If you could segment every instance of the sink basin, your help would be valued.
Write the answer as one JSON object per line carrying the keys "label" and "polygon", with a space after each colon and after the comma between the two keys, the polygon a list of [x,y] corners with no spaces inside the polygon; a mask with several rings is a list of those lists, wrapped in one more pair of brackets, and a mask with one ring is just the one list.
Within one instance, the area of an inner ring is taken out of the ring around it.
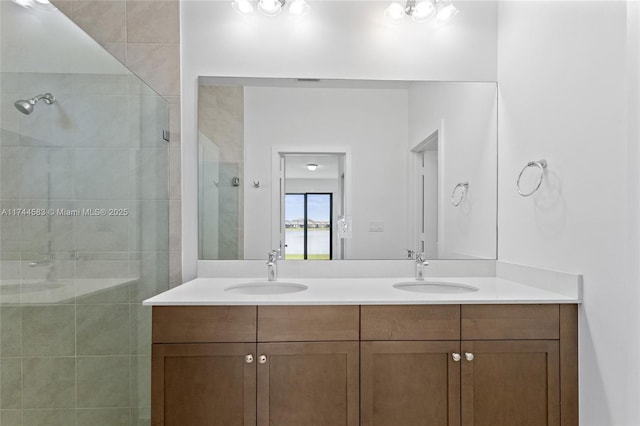
{"label": "sink basin", "polygon": [[240,294],[257,295],[273,295],[293,293],[304,291],[308,289],[308,286],[301,284],[286,282],[263,281],[265,282],[253,282],[238,284],[227,287],[224,291]]}
{"label": "sink basin", "polygon": [[394,284],[393,287],[401,290],[421,293],[442,294],[461,294],[474,292],[478,291],[478,288],[473,286],[463,284],[443,282],[430,282],[410,281],[408,282],[402,282]]}

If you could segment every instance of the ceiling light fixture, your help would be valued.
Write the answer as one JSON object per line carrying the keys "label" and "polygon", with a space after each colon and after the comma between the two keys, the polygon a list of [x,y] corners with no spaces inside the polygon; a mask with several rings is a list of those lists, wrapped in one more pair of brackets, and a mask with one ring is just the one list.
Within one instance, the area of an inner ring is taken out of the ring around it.
{"label": "ceiling light fixture", "polygon": [[[287,0],[258,0],[257,4],[257,8],[263,15],[272,17],[280,14],[285,6]],[[292,0],[289,5],[288,9],[290,16],[299,17],[305,15],[310,8],[309,4],[304,0]],[[239,13],[243,15],[249,15],[253,14],[256,8],[250,0],[232,0],[232,7]]]}
{"label": "ceiling light fixture", "polygon": [[23,7],[28,8],[33,6],[34,4],[33,0],[14,0],[15,3]]}
{"label": "ceiling light fixture", "polygon": [[244,15],[248,15],[253,13],[254,12],[254,8],[252,4],[247,0],[234,0],[232,3],[232,7],[239,13]]}
{"label": "ceiling light fixture", "polygon": [[404,6],[397,1],[392,2],[385,11],[385,16],[394,21],[398,21],[404,18],[405,15],[411,17],[411,19],[417,22],[424,22],[435,16],[440,21],[445,21],[453,17],[458,13],[458,9],[452,4],[451,0],[407,0]]}
{"label": "ceiling light fixture", "polygon": [[306,165],[306,166],[309,171],[314,171],[318,168],[318,164],[310,163]]}
{"label": "ceiling light fixture", "polygon": [[436,3],[437,12],[437,16],[436,14],[437,19],[441,21],[445,21],[457,15],[459,11],[452,3],[451,0],[441,0]]}

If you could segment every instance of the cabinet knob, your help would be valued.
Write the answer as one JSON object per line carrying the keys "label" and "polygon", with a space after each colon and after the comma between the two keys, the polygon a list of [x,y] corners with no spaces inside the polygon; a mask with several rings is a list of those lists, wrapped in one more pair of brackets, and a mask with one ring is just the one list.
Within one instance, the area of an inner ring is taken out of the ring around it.
{"label": "cabinet knob", "polygon": [[249,364],[253,362],[254,360],[254,358],[252,354],[249,354],[245,356],[245,362]]}
{"label": "cabinet knob", "polygon": [[466,352],[465,354],[465,358],[467,361],[471,361],[475,358],[474,357],[473,353]]}
{"label": "cabinet knob", "polygon": [[260,355],[258,359],[259,363],[264,364],[267,362],[267,356],[265,355]]}
{"label": "cabinet knob", "polygon": [[453,361],[458,362],[461,360],[461,355],[458,353],[452,353],[452,357]]}

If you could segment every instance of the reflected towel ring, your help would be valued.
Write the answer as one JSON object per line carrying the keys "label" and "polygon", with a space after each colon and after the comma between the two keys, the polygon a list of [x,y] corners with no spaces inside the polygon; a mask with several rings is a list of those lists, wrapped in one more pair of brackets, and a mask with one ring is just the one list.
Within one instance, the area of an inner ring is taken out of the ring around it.
{"label": "reflected towel ring", "polygon": [[[520,195],[524,197],[528,197],[538,191],[543,181],[545,168],[547,167],[547,163],[545,159],[537,161],[532,161],[526,164],[524,168],[521,171],[518,177],[516,187],[517,185],[517,190]],[[537,167],[540,171],[540,175],[537,184],[533,190],[527,193],[522,192],[520,187],[520,183],[522,176],[525,170],[530,167]]]}
{"label": "reflected towel ring", "polygon": [[[469,184],[468,182],[461,182],[463,183],[458,183],[454,188],[451,195],[451,202],[454,207],[459,207],[465,197],[468,190]],[[457,193],[458,188],[461,188],[459,200],[455,202],[456,191]]]}
{"label": "reflected towel ring", "polygon": [[260,188],[261,186],[260,181],[253,181],[253,187],[256,188]]}

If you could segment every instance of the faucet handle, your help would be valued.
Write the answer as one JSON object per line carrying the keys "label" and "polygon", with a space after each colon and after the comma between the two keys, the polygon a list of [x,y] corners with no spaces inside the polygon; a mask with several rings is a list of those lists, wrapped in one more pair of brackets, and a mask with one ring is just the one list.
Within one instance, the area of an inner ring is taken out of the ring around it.
{"label": "faucet handle", "polygon": [[413,260],[415,256],[416,252],[414,250],[410,249],[406,249],[407,251],[407,259]]}
{"label": "faucet handle", "polygon": [[270,262],[274,262],[279,259],[281,259],[281,250],[279,249],[272,249],[268,254],[268,261]]}
{"label": "faucet handle", "polygon": [[424,261],[424,253],[420,252],[416,252],[415,255],[415,259],[417,263],[425,262]]}

